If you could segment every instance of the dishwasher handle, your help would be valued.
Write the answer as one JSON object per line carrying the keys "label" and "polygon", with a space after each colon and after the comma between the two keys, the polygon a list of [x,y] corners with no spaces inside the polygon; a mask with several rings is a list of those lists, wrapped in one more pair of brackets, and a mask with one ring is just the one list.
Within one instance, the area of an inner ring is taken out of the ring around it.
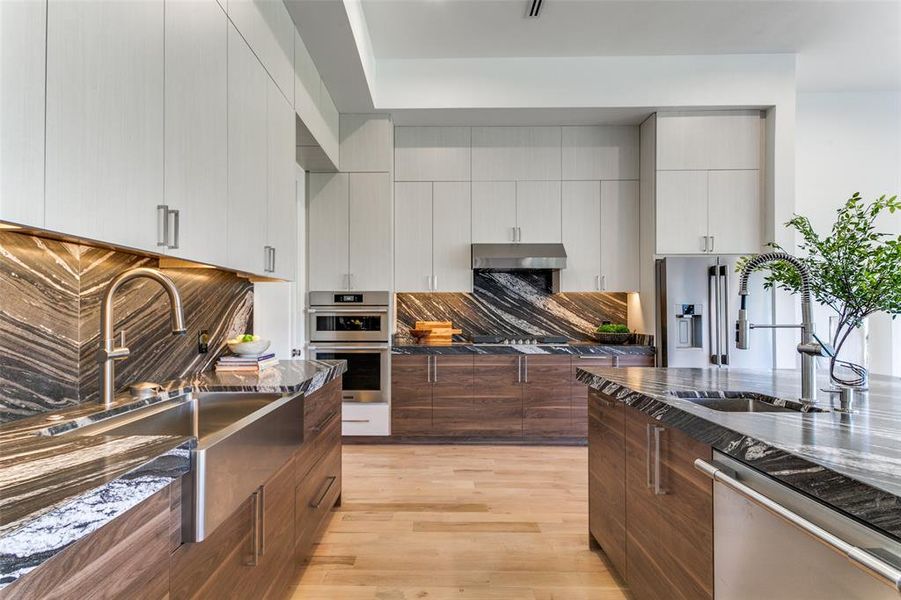
{"label": "dishwasher handle", "polygon": [[740,495],[786,521],[845,556],[850,561],[863,568],[901,591],[901,570],[858,547],[851,544],[820,527],[763,494],[739,481],[720,468],[699,458],[694,461],[695,468],[713,480],[726,486]]}

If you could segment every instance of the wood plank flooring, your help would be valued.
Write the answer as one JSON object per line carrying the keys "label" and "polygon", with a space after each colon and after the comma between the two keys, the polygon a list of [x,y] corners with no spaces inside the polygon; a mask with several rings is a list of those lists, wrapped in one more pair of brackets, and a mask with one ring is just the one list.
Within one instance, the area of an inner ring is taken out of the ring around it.
{"label": "wood plank flooring", "polygon": [[344,484],[341,507],[335,510],[311,561],[294,588],[292,600],[553,600],[623,599],[628,596],[600,553],[589,549],[587,519],[587,448],[572,447],[357,445],[344,447]]}

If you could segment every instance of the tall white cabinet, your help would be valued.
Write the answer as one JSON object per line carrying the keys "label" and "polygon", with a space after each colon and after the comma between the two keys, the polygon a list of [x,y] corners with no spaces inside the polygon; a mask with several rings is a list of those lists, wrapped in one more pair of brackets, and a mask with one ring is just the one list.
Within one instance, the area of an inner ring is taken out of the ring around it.
{"label": "tall white cabinet", "polygon": [[653,149],[656,166],[654,182],[648,178],[647,185],[653,187],[652,218],[648,221],[654,224],[654,250],[660,255],[699,254],[748,254],[758,252],[763,244],[763,186],[764,120],[761,111],[707,111],[693,112],[658,113],[655,122],[655,144]]}
{"label": "tall white cabinet", "polygon": [[132,2],[73,2],[69,0],[50,0],[47,7],[48,28],[47,46],[45,227],[54,231],[150,251],[158,249],[157,205],[164,196],[164,0],[136,0]]}
{"label": "tall white cabinet", "polygon": [[20,224],[40,227],[44,226],[44,136],[46,1],[33,1],[6,2],[0,5],[0,38],[2,45],[0,56],[0,219]]}
{"label": "tall white cabinet", "polygon": [[178,257],[221,265],[228,264],[227,213],[224,209],[228,190],[228,70],[227,59],[230,22],[216,0],[166,0],[165,31],[165,168],[164,203],[172,211],[178,211],[179,233],[177,241],[172,231],[171,248],[158,248],[161,252]]}
{"label": "tall white cabinet", "polygon": [[396,182],[395,187],[395,290],[401,292],[469,292],[472,288],[470,216],[470,184],[466,182]]}
{"label": "tall white cabinet", "polygon": [[267,174],[266,239],[264,272],[274,277],[291,280],[296,277],[297,249],[297,212],[295,146],[295,111],[274,82],[270,78],[267,89]]}
{"label": "tall white cabinet", "polygon": [[227,199],[228,221],[227,231],[229,264],[240,270],[253,273],[265,272],[267,263],[266,240],[267,229],[268,129],[268,77],[238,31],[231,25],[228,32],[228,195]]}

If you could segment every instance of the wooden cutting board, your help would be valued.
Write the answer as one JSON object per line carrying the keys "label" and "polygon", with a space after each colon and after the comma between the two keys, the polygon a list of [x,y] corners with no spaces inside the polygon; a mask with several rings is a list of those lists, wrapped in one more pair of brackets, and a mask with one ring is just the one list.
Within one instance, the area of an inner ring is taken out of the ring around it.
{"label": "wooden cutting board", "polygon": [[427,345],[450,345],[452,342],[452,336],[456,334],[461,334],[463,330],[453,328],[452,321],[416,321],[414,329],[422,331],[426,330],[430,332],[421,342]]}

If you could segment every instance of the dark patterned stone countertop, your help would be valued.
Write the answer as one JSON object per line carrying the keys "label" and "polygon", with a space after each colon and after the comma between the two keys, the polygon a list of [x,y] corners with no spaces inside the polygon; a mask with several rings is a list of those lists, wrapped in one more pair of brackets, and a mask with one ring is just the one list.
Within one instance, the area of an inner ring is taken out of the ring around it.
{"label": "dark patterned stone countertop", "polygon": [[477,354],[569,355],[588,356],[615,356],[636,355],[651,356],[655,355],[655,346],[641,345],[605,345],[589,343],[551,344],[477,344],[456,342],[449,345],[440,346],[435,345],[401,344],[393,345],[391,349],[393,355],[454,355]]}
{"label": "dark patterned stone countertop", "polygon": [[[753,392],[786,399],[798,399],[801,379],[795,370],[621,368],[617,369],[585,367],[576,371],[579,380],[727,454],[896,538],[901,540],[901,379],[873,376],[868,394],[858,394],[853,415],[834,412],[783,412],[741,413],[716,411],[675,396],[672,392],[697,391],[730,391]],[[831,408],[830,396],[820,391],[820,407]],[[821,389],[827,382],[823,378],[819,383]]]}
{"label": "dark patterned stone countertop", "polygon": [[281,363],[258,374],[203,373],[195,377],[169,382],[158,396],[138,402],[122,396],[110,410],[94,402],[0,425],[0,588],[6,586],[68,546],[151,496],[191,470],[191,450],[197,443],[192,436],[121,436],[72,434],[53,437],[40,434],[50,426],[61,432],[181,396],[190,391],[232,392],[241,391],[277,392],[290,394],[312,392],[340,376],[346,369],[346,361],[308,361],[294,360]]}

